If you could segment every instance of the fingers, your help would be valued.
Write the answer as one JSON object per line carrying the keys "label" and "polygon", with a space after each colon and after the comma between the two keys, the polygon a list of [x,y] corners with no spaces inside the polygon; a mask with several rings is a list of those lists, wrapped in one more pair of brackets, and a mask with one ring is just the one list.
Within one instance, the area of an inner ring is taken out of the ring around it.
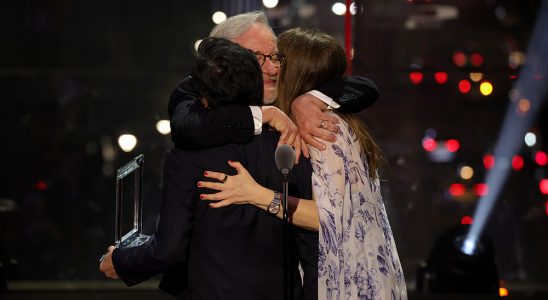
{"label": "fingers", "polygon": [[303,140],[301,144],[302,146],[302,153],[306,158],[310,158],[310,155],[308,147],[304,140]]}
{"label": "fingers", "polygon": [[295,164],[298,164],[300,156],[301,156],[301,146],[302,144],[300,136],[299,138],[298,136],[294,144],[293,143],[293,147],[295,151]]}
{"label": "fingers", "polygon": [[[235,168],[237,172],[237,174],[247,173],[247,171],[240,162],[236,161],[230,161],[229,159],[228,163],[231,167]],[[230,176],[229,177],[230,179]]]}
{"label": "fingers", "polygon": [[279,140],[279,144],[285,144],[292,145],[296,142],[295,141],[299,136],[299,131],[296,126],[291,126],[293,127],[288,127],[286,130],[282,131],[282,133]]}
{"label": "fingers", "polygon": [[316,138],[319,139],[332,143],[336,141],[336,137],[332,132],[319,128],[312,128],[309,133]]}
{"label": "fingers", "polygon": [[234,204],[229,201],[225,200],[214,203],[210,203],[209,206],[209,207],[214,208],[219,208],[231,205]]}
{"label": "fingers", "polygon": [[340,131],[340,127],[336,124],[332,122],[327,120],[324,120],[320,123],[321,125],[320,129],[321,128],[330,132],[335,133],[339,133]]}
{"label": "fingers", "polygon": [[114,246],[109,246],[107,249],[107,253],[105,253],[104,257],[101,261],[99,268],[100,271],[104,273],[106,277],[113,279],[118,279],[118,276],[115,269],[114,268],[112,260],[112,253],[115,248]]}
{"label": "fingers", "polygon": [[206,201],[215,201],[224,200],[226,197],[225,193],[221,192],[217,192],[219,193],[207,194],[200,194],[200,199]]}
{"label": "fingers", "polygon": [[239,204],[229,200],[222,200],[226,197],[223,192],[218,192],[220,193],[210,194],[202,194],[200,195],[200,199],[204,201],[217,201],[219,202],[209,203],[209,207],[214,208],[219,208],[227,206],[234,204]]}
{"label": "fingers", "polygon": [[339,124],[339,120],[335,117],[331,115],[324,112],[323,112],[320,117],[321,120],[325,120],[326,122],[334,125],[338,125]]}
{"label": "fingers", "polygon": [[[203,181],[199,181],[197,184],[197,186],[201,188],[205,188],[214,190],[221,191],[223,190],[223,183],[221,182],[215,182]],[[217,199],[211,199],[214,200],[219,200]],[[224,178],[224,175],[223,176]],[[228,182],[228,179],[227,180]]]}
{"label": "fingers", "polygon": [[219,181],[222,181],[224,179],[225,173],[216,172],[212,171],[205,171],[204,173],[204,177],[215,179]]}
{"label": "fingers", "polygon": [[310,134],[304,134],[303,133],[302,138],[308,145],[318,149],[321,150],[325,150],[326,145],[319,141]]}

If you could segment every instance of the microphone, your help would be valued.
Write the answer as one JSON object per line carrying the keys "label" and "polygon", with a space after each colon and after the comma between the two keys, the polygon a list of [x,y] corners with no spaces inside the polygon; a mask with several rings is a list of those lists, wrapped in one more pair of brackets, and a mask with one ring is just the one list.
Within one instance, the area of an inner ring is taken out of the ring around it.
{"label": "microphone", "polygon": [[291,146],[283,144],[283,145],[278,146],[275,152],[275,161],[278,168],[282,173],[283,175],[287,175],[292,168],[294,164],[295,160],[295,152],[293,148]]}

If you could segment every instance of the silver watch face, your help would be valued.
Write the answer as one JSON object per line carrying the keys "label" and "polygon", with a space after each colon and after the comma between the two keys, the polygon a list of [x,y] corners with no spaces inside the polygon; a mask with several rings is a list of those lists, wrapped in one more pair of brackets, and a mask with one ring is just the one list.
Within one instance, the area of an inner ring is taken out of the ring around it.
{"label": "silver watch face", "polygon": [[280,205],[276,203],[271,203],[268,207],[268,212],[272,214],[276,214],[278,213],[280,209]]}

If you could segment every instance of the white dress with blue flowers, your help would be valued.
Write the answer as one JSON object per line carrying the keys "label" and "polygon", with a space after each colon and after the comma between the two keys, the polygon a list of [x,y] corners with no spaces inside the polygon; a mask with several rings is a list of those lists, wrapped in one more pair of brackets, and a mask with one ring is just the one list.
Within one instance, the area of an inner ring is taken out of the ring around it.
{"label": "white dress with blue flowers", "polygon": [[333,143],[326,143],[327,150],[321,151],[311,148],[311,160],[314,172],[312,178],[314,198],[318,206],[320,219],[318,277],[318,299],[361,299],[407,299],[406,286],[402,269],[380,191],[379,180],[370,178],[366,158],[356,137],[345,121],[333,113],[340,121],[341,133],[337,135],[337,141]]}

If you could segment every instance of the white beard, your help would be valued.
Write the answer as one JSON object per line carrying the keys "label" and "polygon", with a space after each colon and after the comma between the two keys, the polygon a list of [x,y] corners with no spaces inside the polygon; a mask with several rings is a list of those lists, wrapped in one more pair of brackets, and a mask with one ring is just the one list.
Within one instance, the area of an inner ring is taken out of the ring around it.
{"label": "white beard", "polygon": [[264,105],[272,105],[276,100],[276,98],[270,99],[265,98],[263,102],[264,102]]}

